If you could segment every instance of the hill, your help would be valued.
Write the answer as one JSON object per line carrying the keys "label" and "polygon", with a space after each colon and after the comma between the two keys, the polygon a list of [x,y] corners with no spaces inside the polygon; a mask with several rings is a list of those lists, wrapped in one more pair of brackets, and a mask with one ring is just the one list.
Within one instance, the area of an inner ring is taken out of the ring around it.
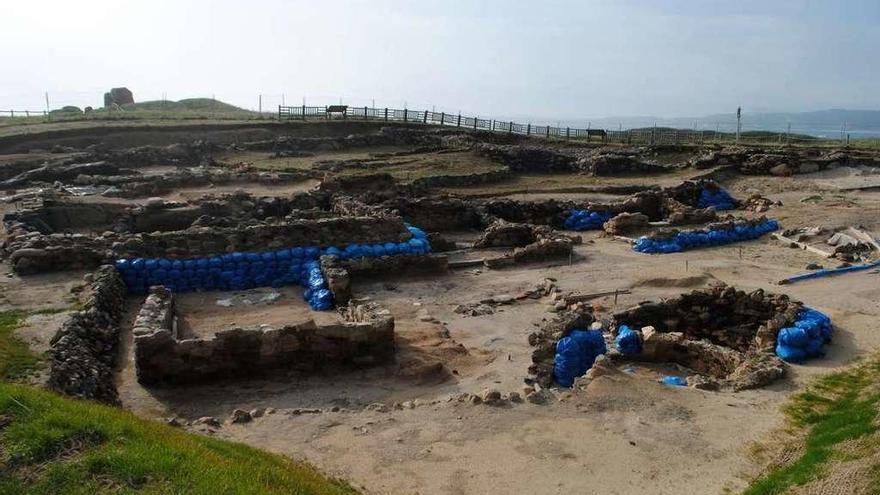
{"label": "hill", "polygon": [[158,100],[139,102],[123,106],[123,110],[128,111],[149,111],[172,112],[205,112],[258,114],[254,112],[220,101],[207,98],[190,98],[177,101],[163,100]]}

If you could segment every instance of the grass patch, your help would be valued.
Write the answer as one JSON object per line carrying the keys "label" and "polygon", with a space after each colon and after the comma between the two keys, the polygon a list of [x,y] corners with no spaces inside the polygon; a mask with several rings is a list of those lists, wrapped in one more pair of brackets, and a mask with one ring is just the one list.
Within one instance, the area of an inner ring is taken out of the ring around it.
{"label": "grass patch", "polygon": [[24,312],[14,311],[2,311],[0,315],[0,380],[10,380],[18,378],[34,370],[40,361],[40,357],[33,353],[27,344],[15,336],[14,330],[19,327],[26,316]]}
{"label": "grass patch", "polygon": [[78,308],[52,308],[28,312],[18,311],[0,311],[0,381],[6,381],[18,379],[34,371],[40,364],[43,356],[33,353],[28,344],[16,337],[14,332],[28,316],[40,314],[56,314]]}
{"label": "grass patch", "polygon": [[[804,450],[802,455],[789,464],[777,467],[753,483],[744,493],[748,495],[764,495],[784,493],[791,488],[829,476],[829,464],[836,461],[851,462],[877,455],[875,438],[878,433],[878,415],[880,407],[880,356],[846,370],[828,375],[820,379],[806,391],[794,397],[783,410],[794,432],[802,434]],[[880,486],[880,463],[872,468],[874,479],[866,481],[873,486]],[[860,444],[862,448],[851,448]],[[841,449],[844,445],[848,446],[846,450]]]}
{"label": "grass patch", "polygon": [[356,492],[345,484],[326,478],[311,466],[243,445],[187,433],[160,423],[143,420],[126,411],[90,402],[63,398],[49,392],[18,385],[0,384],[0,494],[114,494],[118,493],[255,494],[348,494]]}

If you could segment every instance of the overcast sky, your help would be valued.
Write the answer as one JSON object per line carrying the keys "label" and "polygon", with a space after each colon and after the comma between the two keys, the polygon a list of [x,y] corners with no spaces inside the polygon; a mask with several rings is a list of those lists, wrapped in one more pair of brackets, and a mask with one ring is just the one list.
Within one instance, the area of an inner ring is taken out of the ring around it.
{"label": "overcast sky", "polygon": [[255,109],[262,92],[264,110],[282,102],[325,104],[342,101],[354,105],[403,106],[494,116],[595,117],[632,115],[691,116],[732,111],[738,104],[751,111],[796,111],[832,108],[880,109],[880,0],[787,1],[783,0],[646,0],[572,1],[464,0],[426,1],[367,0],[359,1],[233,0],[193,1],[3,0],[0,33],[0,109],[42,109],[46,90],[53,108],[66,104],[101,106],[103,92],[113,86],[129,86],[137,100],[207,96]]}

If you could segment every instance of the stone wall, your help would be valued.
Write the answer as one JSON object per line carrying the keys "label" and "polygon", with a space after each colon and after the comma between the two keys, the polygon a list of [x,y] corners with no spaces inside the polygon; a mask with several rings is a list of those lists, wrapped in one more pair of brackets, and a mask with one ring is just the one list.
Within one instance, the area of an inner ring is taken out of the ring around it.
{"label": "stone wall", "polygon": [[100,236],[71,235],[26,233],[8,240],[6,248],[13,270],[20,275],[92,267],[118,258],[161,257],[176,259],[211,256],[238,251],[262,251],[301,246],[345,246],[352,243],[370,244],[407,241],[412,237],[399,217],[382,216],[378,217],[341,217],[310,220],[294,220],[277,223],[252,225],[241,228],[196,227],[181,231],[144,233],[131,235],[108,232]]}
{"label": "stone wall", "polygon": [[123,312],[126,288],[114,267],[105,264],[89,277],[91,281],[88,296],[83,309],[72,314],[52,340],[50,353],[51,357],[49,387],[63,394],[115,404],[118,400],[113,374],[113,368],[117,358],[120,320]]}
{"label": "stone wall", "polygon": [[136,321],[134,347],[137,375],[140,382],[147,385],[187,383],[220,378],[237,378],[263,375],[276,369],[289,369],[312,372],[325,368],[370,366],[391,360],[394,354],[394,320],[388,311],[374,306],[350,306],[340,309],[341,319],[338,323],[317,325],[312,320],[299,324],[275,328],[238,328],[219,331],[210,339],[178,339],[173,321],[173,296],[169,292],[159,289],[150,294]]}
{"label": "stone wall", "polygon": [[451,187],[460,187],[473,186],[504,181],[513,177],[512,172],[506,167],[500,169],[483,172],[469,174],[447,175],[438,175],[419,178],[412,181],[412,185],[417,187],[424,188]]}

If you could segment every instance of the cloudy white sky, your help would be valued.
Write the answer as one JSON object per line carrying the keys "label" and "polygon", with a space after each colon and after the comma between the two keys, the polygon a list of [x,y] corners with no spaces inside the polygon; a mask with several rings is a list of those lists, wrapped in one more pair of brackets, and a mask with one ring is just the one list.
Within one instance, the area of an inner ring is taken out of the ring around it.
{"label": "cloudy white sky", "polygon": [[880,1],[708,0],[518,1],[287,0],[205,1],[2,0],[0,109],[43,109],[43,94],[48,91],[53,108],[64,104],[100,106],[102,92],[113,86],[128,86],[139,100],[209,96],[254,109],[263,93],[264,109],[276,106],[284,95],[287,102],[333,103],[403,105],[484,115],[569,117],[637,115],[688,116],[729,111],[739,105],[754,111],[798,111],[830,108],[879,109]]}

